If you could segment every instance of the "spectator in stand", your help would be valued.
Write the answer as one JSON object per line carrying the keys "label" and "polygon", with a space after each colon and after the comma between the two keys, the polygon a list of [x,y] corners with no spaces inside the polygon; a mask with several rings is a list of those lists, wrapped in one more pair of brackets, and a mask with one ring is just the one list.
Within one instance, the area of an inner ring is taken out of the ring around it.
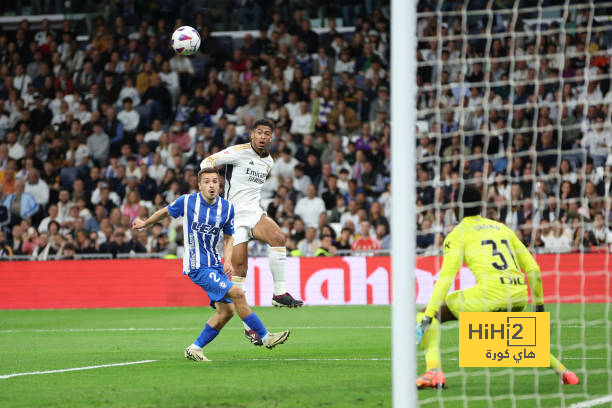
{"label": "spectator in stand", "polygon": [[305,196],[307,188],[313,183],[309,176],[305,175],[305,167],[303,164],[299,164],[294,167],[294,171],[293,186],[296,188],[294,189]]}
{"label": "spectator in stand", "polygon": [[169,139],[170,143],[175,143],[179,145],[183,152],[188,152],[193,146],[193,142],[191,138],[187,132],[183,130],[183,122],[175,121],[170,129]]}
{"label": "spectator in stand", "polygon": [[317,191],[315,186],[312,184],[306,188],[306,197],[301,198],[296,204],[295,213],[303,219],[307,227],[316,227],[318,224],[319,215],[326,210],[324,201],[319,197],[317,195]]}
{"label": "spectator in stand", "polygon": [[[312,132],[312,114],[308,110],[308,106],[306,102],[299,102],[299,112],[295,114],[291,119],[292,120],[291,124],[290,133],[298,135],[303,135]],[[295,95],[295,93],[292,94]]]}
{"label": "spectator in stand", "polygon": [[314,256],[318,257],[322,256],[327,257],[335,256],[337,252],[336,248],[333,244],[333,240],[331,235],[327,234],[321,237],[320,246],[316,251]]}
{"label": "spectator in stand", "polygon": [[347,251],[351,250],[351,246],[352,234],[351,230],[348,228],[342,228],[341,233],[336,242],[335,243],[335,247],[339,250]]}
{"label": "spectator in stand", "polygon": [[286,146],[282,151],[280,160],[276,160],[272,169],[271,175],[280,179],[283,180],[288,177],[292,177],[294,174],[294,168],[299,164],[298,160],[293,157],[291,150]]}
{"label": "spectator in stand", "polygon": [[431,231],[431,221],[428,219],[423,219],[421,226],[421,230],[417,234],[417,247],[423,249],[429,249],[434,243],[434,235]]}
{"label": "spectator in stand", "polygon": [[52,242],[50,242],[49,238],[49,234],[45,232],[39,234],[39,240],[31,255],[31,260],[49,260],[51,256],[55,255],[57,251],[54,247]]}
{"label": "spectator in stand", "polygon": [[12,248],[7,241],[5,232],[1,230],[0,231],[0,259],[13,256],[13,250]]}
{"label": "spectator in stand", "polygon": [[549,227],[547,222],[543,221],[541,224],[542,232],[542,240],[544,244],[544,248],[549,252],[562,253],[572,251],[572,237],[569,229],[565,228],[564,224],[559,221],[555,221],[552,223],[552,227]]}
{"label": "spectator in stand", "polygon": [[71,243],[64,243],[60,249],[59,253],[56,255],[56,259],[61,260],[74,260],[75,258],[76,250],[75,246]]}
{"label": "spectator in stand", "polygon": [[381,223],[376,226],[376,239],[380,244],[380,248],[384,250],[390,250],[391,248],[391,237],[388,233],[387,227],[383,224]]}
{"label": "spectator in stand", "polygon": [[327,187],[322,195],[323,202],[324,200],[326,210],[331,210],[335,207],[340,197],[344,201],[344,196],[337,187],[337,182],[338,178],[335,174],[330,174],[326,179]]}
{"label": "spectator in stand", "polygon": [[361,123],[355,111],[347,105],[345,101],[341,99],[329,116],[329,120],[328,129],[334,132],[337,132],[341,135],[351,135],[357,131],[361,125]]}
{"label": "spectator in stand", "polygon": [[245,122],[247,117],[251,117],[255,121],[264,118],[264,112],[262,108],[258,103],[256,95],[252,94],[248,98],[248,104],[244,105],[239,109],[238,114],[236,120],[236,125],[243,125]]}
{"label": "spectator in stand", "polygon": [[595,215],[593,227],[591,231],[589,231],[589,239],[595,247],[601,248],[605,249],[607,244],[612,243],[612,233],[608,227],[604,223],[604,219],[603,214],[599,213]]}
{"label": "spectator in stand", "polygon": [[107,163],[110,150],[110,140],[108,135],[102,132],[102,128],[100,124],[94,124],[93,128],[93,132],[87,139],[87,149],[95,163],[100,166],[104,165]]}
{"label": "spectator in stand", "polygon": [[153,83],[153,79],[158,76],[154,69],[152,62],[146,62],[144,65],[144,70],[137,75],[136,84],[136,88],[139,94],[145,94],[148,89]]}
{"label": "spectator in stand", "polygon": [[20,255],[24,254],[23,249],[22,249],[25,236],[25,233],[21,225],[22,224],[17,224],[12,227],[11,233],[12,239],[12,252],[16,255]]}
{"label": "spectator in stand", "polygon": [[131,191],[127,194],[125,202],[121,209],[121,213],[129,218],[130,222],[138,216],[138,213],[141,206],[141,202],[140,197],[137,191]]}
{"label": "spectator in stand", "polygon": [[98,232],[100,229],[100,225],[102,221],[106,215],[107,211],[104,205],[98,204],[95,208],[94,212],[94,216],[92,217],[86,222],[85,229],[88,232]]}
{"label": "spectator in stand", "polygon": [[351,245],[351,250],[356,251],[366,251],[377,250],[381,249],[380,243],[376,239],[371,237],[371,224],[367,221],[363,221],[359,223],[360,227],[360,231],[358,236]]}
{"label": "spectator in stand", "polygon": [[[389,91],[387,86],[381,85],[377,90],[377,97],[372,102],[370,106],[369,113],[369,120],[374,121],[382,108],[386,112],[390,112],[390,108]],[[377,60],[377,64],[381,65],[380,64],[379,60]]]}
{"label": "spectator in stand", "polygon": [[117,119],[122,123],[124,132],[130,141],[134,137],[140,121],[140,117],[138,113],[133,109],[133,100],[128,97],[124,99],[123,104],[124,110],[117,115]]}
{"label": "spectator in stand", "polygon": [[34,197],[36,202],[41,209],[46,207],[49,200],[49,188],[47,184],[39,177],[39,172],[37,169],[33,169],[28,175],[28,181],[25,187],[25,192],[30,194]]}
{"label": "spectator in stand", "polygon": [[298,248],[303,256],[315,256],[316,253],[321,243],[316,236],[316,227],[307,227],[305,233],[305,237],[298,242]]}
{"label": "spectator in stand", "polygon": [[162,128],[162,123],[159,119],[155,119],[152,123],[152,129],[145,133],[144,139],[144,143],[148,143],[152,146],[156,147],[162,134],[164,132]]}
{"label": "spectator in stand", "polygon": [[100,246],[101,253],[108,253],[112,254],[113,258],[116,258],[118,254],[127,254],[131,251],[131,247],[130,242],[126,240],[125,231],[121,228],[117,228],[111,239]]}
{"label": "spectator in stand", "polygon": [[37,203],[35,198],[32,194],[25,192],[25,182],[22,178],[15,181],[15,192],[4,199],[3,204],[11,212],[11,222],[14,224],[22,219],[29,219],[39,210],[39,206]]}
{"label": "spectator in stand", "polygon": [[147,250],[148,236],[148,232],[143,230],[138,232],[135,238],[134,237],[130,243],[132,248],[132,250],[136,253],[145,253],[150,252]]}
{"label": "spectator in stand", "polygon": [[382,175],[378,173],[374,170],[374,166],[372,162],[368,160],[369,161],[365,161],[363,171],[360,177],[360,186],[365,192],[367,196],[373,197],[377,197],[383,192],[384,188],[384,181]]}
{"label": "spectator in stand", "polygon": [[591,128],[582,139],[582,145],[584,149],[586,149],[589,155],[593,160],[596,167],[602,166],[605,162],[612,148],[612,131],[604,125],[604,119],[603,115],[598,115],[595,122]]}
{"label": "spectator in stand", "polygon": [[355,142],[355,149],[359,151],[364,150],[368,151],[370,148],[371,132],[371,128],[369,122],[363,122],[361,128],[361,133],[359,138]]}

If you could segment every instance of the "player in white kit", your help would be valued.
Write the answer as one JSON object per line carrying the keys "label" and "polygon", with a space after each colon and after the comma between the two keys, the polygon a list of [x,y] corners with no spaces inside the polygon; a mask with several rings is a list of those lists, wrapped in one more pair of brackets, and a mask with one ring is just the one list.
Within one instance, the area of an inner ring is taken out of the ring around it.
{"label": "player in white kit", "polygon": [[[202,161],[200,165],[201,169],[209,167],[226,166],[225,179],[225,198],[234,204],[235,212],[235,229],[232,258],[233,272],[232,282],[245,291],[246,278],[248,267],[248,240],[253,239],[263,241],[270,245],[269,263],[274,283],[274,294],[272,301],[273,306],[294,308],[302,306],[303,302],[292,297],[286,290],[286,256],[285,237],[279,226],[266,213],[260,206],[261,190],[271,171],[274,161],[266,149],[271,142],[275,124],[266,118],[255,122],[250,133],[250,142],[226,148]],[[245,323],[245,335],[255,345],[262,345],[261,339]]]}

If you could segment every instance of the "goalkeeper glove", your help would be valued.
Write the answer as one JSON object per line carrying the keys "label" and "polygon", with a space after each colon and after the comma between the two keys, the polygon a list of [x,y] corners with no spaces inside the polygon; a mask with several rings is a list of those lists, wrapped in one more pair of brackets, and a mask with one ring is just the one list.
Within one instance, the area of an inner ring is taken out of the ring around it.
{"label": "goalkeeper glove", "polygon": [[543,304],[541,305],[535,305],[534,307],[534,311],[537,312],[544,312],[544,306]]}
{"label": "goalkeeper glove", "polygon": [[421,321],[421,322],[417,323],[416,328],[416,344],[419,345],[425,332],[428,330],[432,322],[432,318],[425,315]]}

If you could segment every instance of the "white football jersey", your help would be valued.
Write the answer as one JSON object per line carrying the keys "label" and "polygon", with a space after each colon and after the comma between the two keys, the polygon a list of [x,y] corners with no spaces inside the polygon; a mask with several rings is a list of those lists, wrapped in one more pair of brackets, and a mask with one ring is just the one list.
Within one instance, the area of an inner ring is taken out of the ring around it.
{"label": "white football jersey", "polygon": [[225,198],[234,204],[237,213],[255,208],[260,208],[261,192],[263,186],[272,168],[274,162],[272,158],[269,154],[262,158],[252,147],[250,143],[246,143],[227,148],[203,160],[200,165],[201,169],[226,165],[225,182]]}

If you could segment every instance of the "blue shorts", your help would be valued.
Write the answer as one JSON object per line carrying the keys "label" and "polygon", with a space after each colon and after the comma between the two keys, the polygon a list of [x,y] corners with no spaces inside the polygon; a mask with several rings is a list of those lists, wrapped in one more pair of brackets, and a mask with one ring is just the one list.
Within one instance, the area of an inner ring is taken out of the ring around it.
{"label": "blue shorts", "polygon": [[192,281],[203,289],[207,294],[210,300],[210,305],[214,308],[214,302],[232,303],[232,301],[225,296],[233,285],[226,274],[225,274],[221,265],[217,266],[203,267],[197,270],[191,271],[188,275]]}

